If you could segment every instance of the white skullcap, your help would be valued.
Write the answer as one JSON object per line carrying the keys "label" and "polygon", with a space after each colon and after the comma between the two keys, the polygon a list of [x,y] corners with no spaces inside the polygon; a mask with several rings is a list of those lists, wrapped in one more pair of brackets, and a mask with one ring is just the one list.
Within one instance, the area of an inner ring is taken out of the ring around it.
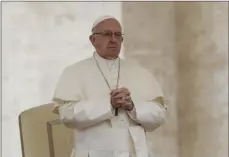
{"label": "white skullcap", "polygon": [[100,23],[105,20],[110,19],[114,19],[118,21],[114,16],[106,15],[104,16],[99,17],[93,24],[92,29],[92,30]]}

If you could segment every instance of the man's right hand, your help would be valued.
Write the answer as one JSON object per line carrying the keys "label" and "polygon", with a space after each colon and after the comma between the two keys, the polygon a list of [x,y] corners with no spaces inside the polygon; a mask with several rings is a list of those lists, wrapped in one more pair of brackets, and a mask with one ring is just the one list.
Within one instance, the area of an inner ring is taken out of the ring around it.
{"label": "man's right hand", "polygon": [[122,100],[117,99],[113,97],[111,97],[111,104],[113,108],[117,108],[121,107],[123,103],[121,102]]}

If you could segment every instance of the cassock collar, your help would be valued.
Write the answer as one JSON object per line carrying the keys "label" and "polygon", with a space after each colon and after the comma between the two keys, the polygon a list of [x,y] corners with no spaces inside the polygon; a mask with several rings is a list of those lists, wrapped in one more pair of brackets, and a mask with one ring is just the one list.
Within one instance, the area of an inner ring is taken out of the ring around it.
{"label": "cassock collar", "polygon": [[97,60],[98,60],[100,64],[105,64],[107,66],[108,65],[110,67],[114,66],[118,64],[119,58],[117,57],[116,59],[110,60],[104,58],[100,56],[99,55],[97,52],[95,52],[95,56]]}

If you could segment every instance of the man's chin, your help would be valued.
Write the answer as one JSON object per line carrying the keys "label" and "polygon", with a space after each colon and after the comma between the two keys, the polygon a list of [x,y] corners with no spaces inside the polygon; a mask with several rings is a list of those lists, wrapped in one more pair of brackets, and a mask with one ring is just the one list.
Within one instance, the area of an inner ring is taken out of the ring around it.
{"label": "man's chin", "polygon": [[110,48],[106,50],[109,51],[107,52],[114,54],[119,54],[120,50],[116,48]]}
{"label": "man's chin", "polygon": [[121,51],[115,50],[116,51],[112,50],[114,51],[109,51],[107,52],[107,56],[109,56],[109,58],[117,58],[120,52]]}
{"label": "man's chin", "polygon": [[108,53],[113,56],[118,56],[120,52],[121,51],[115,50],[111,50],[113,51],[109,51]]}

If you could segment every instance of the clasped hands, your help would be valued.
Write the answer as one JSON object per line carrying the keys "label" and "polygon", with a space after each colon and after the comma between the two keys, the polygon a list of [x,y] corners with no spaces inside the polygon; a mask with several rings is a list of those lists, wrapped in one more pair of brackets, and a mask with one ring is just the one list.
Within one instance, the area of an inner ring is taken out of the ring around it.
{"label": "clasped hands", "polygon": [[111,104],[113,108],[118,108],[122,107],[126,110],[130,111],[132,110],[134,106],[131,98],[129,90],[126,88],[117,88],[119,89],[112,90],[110,94],[111,96]]}

